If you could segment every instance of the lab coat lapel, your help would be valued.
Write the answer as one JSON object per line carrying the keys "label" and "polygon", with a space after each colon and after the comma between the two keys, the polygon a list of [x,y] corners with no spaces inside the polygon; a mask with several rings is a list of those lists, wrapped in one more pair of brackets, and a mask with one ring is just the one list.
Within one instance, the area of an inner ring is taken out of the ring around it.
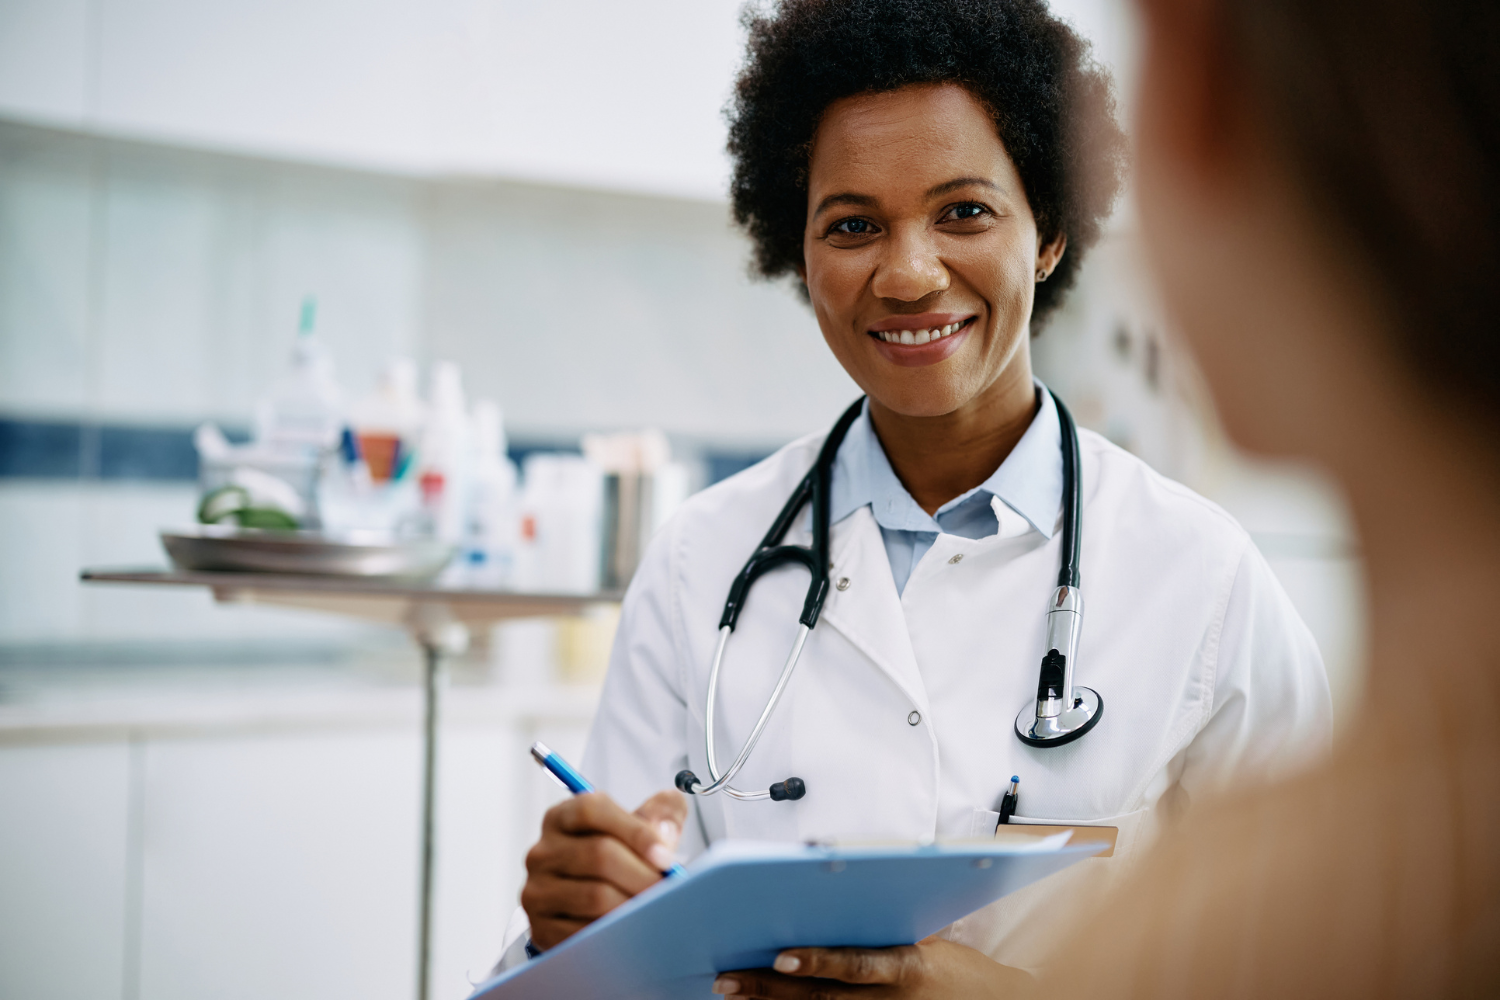
{"label": "lab coat lapel", "polygon": [[[831,542],[831,587],[821,620],[834,628],[875,665],[925,714],[928,709],[927,693],[917,665],[900,597],[897,593],[881,533],[868,507],[862,507],[833,527]],[[842,590],[839,585],[847,579],[848,585]]]}

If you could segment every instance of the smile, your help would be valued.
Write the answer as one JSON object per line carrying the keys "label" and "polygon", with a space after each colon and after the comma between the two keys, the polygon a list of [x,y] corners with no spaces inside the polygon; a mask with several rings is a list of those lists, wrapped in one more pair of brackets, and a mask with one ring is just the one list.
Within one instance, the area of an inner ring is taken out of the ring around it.
{"label": "smile", "polygon": [[873,330],[869,331],[870,335],[890,344],[907,345],[924,345],[953,335],[972,322],[975,317],[970,317],[962,321],[929,328]]}

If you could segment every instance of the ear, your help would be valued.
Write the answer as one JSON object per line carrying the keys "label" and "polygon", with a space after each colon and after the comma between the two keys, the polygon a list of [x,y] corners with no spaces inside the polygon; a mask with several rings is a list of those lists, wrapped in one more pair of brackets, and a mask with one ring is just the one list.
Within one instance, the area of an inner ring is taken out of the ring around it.
{"label": "ear", "polygon": [[1066,249],[1067,241],[1066,234],[1060,233],[1039,249],[1036,264],[1036,270],[1050,275],[1055,271],[1063,256]]}

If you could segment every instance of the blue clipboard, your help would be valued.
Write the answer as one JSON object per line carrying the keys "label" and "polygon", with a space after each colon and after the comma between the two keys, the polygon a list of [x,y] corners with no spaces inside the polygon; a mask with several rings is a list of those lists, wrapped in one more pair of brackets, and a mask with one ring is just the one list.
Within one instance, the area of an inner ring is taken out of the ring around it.
{"label": "blue clipboard", "polygon": [[538,958],[480,985],[472,996],[486,1000],[628,998],[708,1000],[716,972],[769,966],[778,952],[787,947],[842,946],[878,947],[911,944],[1003,896],[1104,849],[1105,844],[1066,844],[1066,834],[1025,845],[980,841],[909,847],[828,847],[742,842],[720,842],[691,864],[685,877],[665,879]]}

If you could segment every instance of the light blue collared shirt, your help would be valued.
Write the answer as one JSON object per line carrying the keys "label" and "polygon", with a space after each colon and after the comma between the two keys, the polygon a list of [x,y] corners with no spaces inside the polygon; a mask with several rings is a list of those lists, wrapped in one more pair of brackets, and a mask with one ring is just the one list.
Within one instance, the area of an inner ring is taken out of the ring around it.
{"label": "light blue collared shirt", "polygon": [[830,500],[830,522],[835,524],[867,505],[881,530],[898,595],[903,593],[912,571],[942,532],[975,540],[997,534],[1000,523],[990,502],[996,497],[1028,522],[1030,527],[1050,539],[1055,527],[1062,496],[1061,434],[1055,403],[1042,383],[1035,383],[1041,404],[1032,422],[1010,454],[983,483],[940,507],[935,516],[930,516],[916,503],[894,472],[869,419],[868,404],[850,427],[835,461]]}

